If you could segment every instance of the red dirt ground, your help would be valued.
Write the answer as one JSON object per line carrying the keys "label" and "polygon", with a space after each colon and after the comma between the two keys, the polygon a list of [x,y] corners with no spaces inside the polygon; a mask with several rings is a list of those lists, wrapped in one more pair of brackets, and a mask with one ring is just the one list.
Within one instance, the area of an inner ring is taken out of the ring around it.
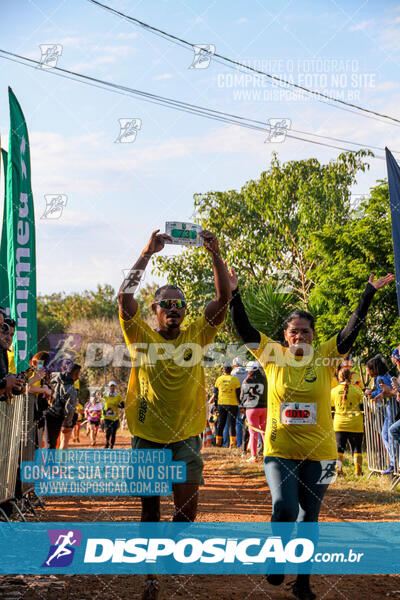
{"label": "red dirt ground", "polygon": [[[236,452],[211,448],[204,451],[206,485],[201,488],[198,520],[204,522],[267,521],[271,512],[271,504],[269,492],[259,467],[255,467],[254,476],[246,470],[246,476],[241,476],[240,471],[232,462],[240,460]],[[135,575],[105,575],[91,576],[75,575],[71,576],[0,576],[0,599],[6,600],[140,600],[145,576]],[[278,588],[271,587],[262,576],[189,576],[162,576],[163,599],[173,600],[184,598],[190,600],[279,600],[294,598],[286,583]],[[47,522],[66,521],[138,521],[140,513],[140,500],[135,498],[88,497],[47,498],[46,510],[40,512],[40,519]],[[400,575],[360,576],[319,576],[312,577],[312,585],[320,600],[359,600],[391,598],[400,598]],[[344,493],[332,486],[325,499],[321,515],[322,521],[349,520],[397,520],[396,511],[389,516],[381,514],[378,505],[374,513],[374,504],[359,490]],[[163,498],[162,503],[162,520],[170,520],[172,513],[171,498]],[[116,447],[129,447],[129,439],[119,436]],[[81,447],[88,446],[84,432],[81,436]],[[293,581],[295,576],[287,576],[287,582]],[[99,448],[104,443],[100,433]]]}

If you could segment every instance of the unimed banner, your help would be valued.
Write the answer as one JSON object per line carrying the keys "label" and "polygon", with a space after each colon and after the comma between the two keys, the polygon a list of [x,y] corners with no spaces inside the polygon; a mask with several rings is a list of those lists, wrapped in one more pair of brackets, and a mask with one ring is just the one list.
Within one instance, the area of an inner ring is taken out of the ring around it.
{"label": "unimed banner", "polygon": [[7,160],[7,152],[3,149],[1,149],[1,156],[3,168],[5,188],[5,191],[3,207],[3,219],[0,249],[0,306],[9,310],[10,306],[9,300],[8,285],[7,249],[7,215],[6,188]]}
{"label": "unimed banner", "polygon": [[36,281],[35,232],[34,210],[31,186],[30,155],[28,133],[23,113],[13,91],[9,87],[10,131],[6,185],[6,219],[8,284],[11,315],[16,321],[16,331],[13,342],[17,372],[27,368],[30,356],[36,353],[37,343],[37,314]]}

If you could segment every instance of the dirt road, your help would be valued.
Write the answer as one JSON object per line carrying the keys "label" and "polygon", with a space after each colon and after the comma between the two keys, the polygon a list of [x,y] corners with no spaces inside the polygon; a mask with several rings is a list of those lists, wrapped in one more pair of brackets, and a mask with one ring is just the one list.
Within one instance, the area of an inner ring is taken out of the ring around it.
{"label": "dirt road", "polygon": [[[270,497],[260,465],[248,466],[236,451],[211,448],[204,451],[206,485],[201,489],[198,521],[204,522],[267,521],[271,512]],[[8,576],[0,577],[0,600],[140,600],[144,576],[135,575],[115,576],[108,575],[88,576],[75,575],[71,576],[42,576],[38,577]],[[170,600],[184,598],[190,600],[280,600],[294,598],[286,584],[278,588],[271,587],[262,576],[161,576],[164,592],[163,598]],[[91,497],[48,498],[46,509],[39,518],[44,521],[138,521],[140,513],[140,500],[135,498]],[[345,490],[332,485],[324,502],[320,519],[325,521],[348,520],[398,520],[398,500],[394,498],[393,506],[380,502],[372,483],[370,494],[354,487]],[[313,589],[321,600],[358,600],[392,598],[400,598],[400,576],[320,576],[312,578]],[[162,520],[170,520],[173,507],[169,498],[162,500]],[[129,447],[128,439],[120,437],[115,447]],[[88,445],[84,434],[80,446]],[[287,576],[287,582],[293,581],[295,576]]]}

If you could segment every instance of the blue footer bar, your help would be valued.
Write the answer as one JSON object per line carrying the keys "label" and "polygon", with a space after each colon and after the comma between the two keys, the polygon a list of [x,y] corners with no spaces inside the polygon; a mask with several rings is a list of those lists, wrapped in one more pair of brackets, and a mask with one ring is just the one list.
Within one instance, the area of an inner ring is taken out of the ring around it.
{"label": "blue footer bar", "polygon": [[298,523],[143,523],[113,522],[93,523],[61,522],[57,523],[0,523],[0,574],[69,574],[142,574],[146,573],[169,574],[255,574],[278,573],[352,574],[400,574],[400,522]]}

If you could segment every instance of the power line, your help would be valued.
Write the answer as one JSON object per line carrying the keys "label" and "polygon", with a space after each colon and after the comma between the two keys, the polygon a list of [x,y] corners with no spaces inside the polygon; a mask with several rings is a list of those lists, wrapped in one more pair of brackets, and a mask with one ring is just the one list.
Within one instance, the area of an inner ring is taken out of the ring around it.
{"label": "power line", "polygon": [[[400,124],[400,119],[383,114],[340,99],[306,87],[283,79],[275,75],[271,74],[265,72],[230,58],[226,57],[215,52],[211,56],[217,57],[224,61],[271,79],[287,86],[291,86],[304,92],[359,110],[394,122]],[[157,28],[115,9],[96,0],[87,0],[90,2],[126,20],[129,20],[154,33],[184,45],[193,49],[196,45],[174,35]]]}
{"label": "power line", "polygon": [[[149,93],[143,91],[107,81],[56,66],[43,70],[47,73],[56,75],[108,91],[130,96],[136,96],[145,101],[153,103],[206,118],[267,133],[273,132],[273,128],[261,121],[208,108]],[[0,48],[0,57],[35,69],[42,66],[42,62],[4,50]],[[297,140],[345,151],[350,151],[349,148],[326,143],[293,135],[285,130],[286,137]],[[359,143],[332,137],[294,130],[289,130],[302,134],[364,147],[369,151],[369,147]],[[383,147],[372,147],[384,151]],[[374,158],[383,159],[385,157],[377,156]]]}
{"label": "power line", "polygon": [[[344,106],[338,105],[318,97],[315,99],[318,102],[355,115],[381,123],[398,127],[400,127],[400,124],[392,123],[388,123],[388,121],[383,120],[369,114],[365,114],[356,110],[353,110]],[[189,47],[192,51],[194,46],[188,42],[181,43],[178,39],[173,36],[163,35],[157,30],[148,26],[151,33],[180,47],[189,50]],[[241,73],[246,73],[246,70],[237,65],[225,62],[217,57],[220,55],[212,54],[213,62],[214,62]],[[263,79],[264,75],[255,72],[254,75],[260,79]],[[288,87],[282,84],[278,84],[277,86],[288,91]],[[266,81],[271,87],[275,87],[273,81]],[[126,16],[126,19],[135,21],[135,18]],[[140,21],[136,20],[136,25],[143,25]],[[308,96],[303,96],[303,92],[300,92],[300,98],[306,97]],[[247,65],[245,65],[245,69],[248,69]],[[119,14],[123,17],[123,13]],[[100,6],[103,6],[99,3]]]}

